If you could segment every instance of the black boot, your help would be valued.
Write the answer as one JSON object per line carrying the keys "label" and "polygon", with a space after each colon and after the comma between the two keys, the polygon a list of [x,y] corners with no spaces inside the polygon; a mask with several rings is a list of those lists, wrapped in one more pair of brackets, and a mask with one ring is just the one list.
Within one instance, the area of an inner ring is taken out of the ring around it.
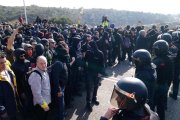
{"label": "black boot", "polygon": [[86,107],[89,112],[92,112],[92,106],[89,104],[87,104]]}
{"label": "black boot", "polygon": [[94,98],[93,100],[92,98],[92,102],[93,104],[98,106],[99,105],[99,101],[98,100]]}
{"label": "black boot", "polygon": [[176,96],[172,93],[170,91],[169,96],[169,97],[174,98],[172,99],[177,100],[177,96]]}

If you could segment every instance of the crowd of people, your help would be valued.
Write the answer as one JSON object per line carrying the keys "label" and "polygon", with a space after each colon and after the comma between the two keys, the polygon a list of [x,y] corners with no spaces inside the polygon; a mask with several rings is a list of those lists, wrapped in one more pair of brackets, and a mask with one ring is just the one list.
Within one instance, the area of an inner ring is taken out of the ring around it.
{"label": "crowd of people", "polygon": [[[154,24],[150,29],[146,31],[143,26],[132,27],[128,25],[124,28],[118,28],[113,24],[109,24],[109,21],[106,16],[103,16],[102,25],[91,28],[86,25],[60,25],[49,23],[47,19],[42,20],[39,16],[32,24],[19,23],[12,25],[5,23],[0,24],[0,119],[5,120],[65,120],[65,109],[71,107],[71,102],[74,96],[79,96],[83,94],[81,92],[84,86],[86,93],[86,107],[89,112],[93,112],[92,104],[99,105],[99,101],[97,99],[97,92],[100,85],[101,76],[107,76],[106,67],[122,63],[128,56],[129,65],[135,65],[136,69],[135,73],[135,77],[145,84],[148,94],[143,102],[135,101],[140,99],[136,95],[136,90],[130,90],[134,97],[127,97],[134,100],[135,104],[140,104],[144,106],[147,103],[153,111],[157,112],[161,120],[165,120],[165,111],[167,108],[167,102],[168,90],[172,82],[173,84],[173,88],[169,95],[171,97],[175,100],[177,100],[179,85],[180,63],[180,29],[177,28],[172,30],[169,29],[168,25],[162,26],[159,31]],[[115,86],[121,95],[127,92],[125,88],[121,88],[121,83]],[[121,96],[121,100],[120,104],[127,102]],[[100,119],[109,119],[114,116],[110,115],[110,118],[103,117]],[[129,105],[127,103],[125,109],[127,109]],[[137,83],[141,84],[136,78]],[[121,105],[120,109],[124,109]],[[135,110],[138,105],[135,105]],[[115,113],[119,112],[117,109]]]}

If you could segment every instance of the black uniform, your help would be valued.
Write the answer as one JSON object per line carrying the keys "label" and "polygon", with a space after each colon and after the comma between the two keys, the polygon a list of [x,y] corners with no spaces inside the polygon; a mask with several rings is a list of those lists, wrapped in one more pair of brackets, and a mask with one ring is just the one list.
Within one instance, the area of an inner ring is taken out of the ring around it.
{"label": "black uniform", "polygon": [[178,51],[177,52],[177,56],[175,57],[174,64],[174,72],[173,87],[173,93],[169,95],[175,99],[177,99],[178,92],[179,88],[180,74],[180,41],[179,41],[175,43],[176,48],[177,46]]}
{"label": "black uniform", "polygon": [[154,101],[154,94],[156,83],[157,76],[156,71],[154,66],[156,66],[151,63],[151,55],[147,50],[143,49],[138,49],[140,50],[137,50],[133,53],[132,58],[134,61],[136,68],[135,73],[135,77],[140,79],[146,86],[148,90],[148,103],[152,110],[153,107]]}
{"label": "black uniform", "polygon": [[117,57],[118,57],[118,62],[120,62],[121,58],[121,49],[122,39],[123,39],[121,34],[119,34],[116,30],[113,35],[114,35],[115,42],[114,40],[113,45],[113,61],[114,63]]}
{"label": "black uniform", "polygon": [[[62,120],[66,119],[64,117],[64,92],[66,85],[68,81],[68,72],[66,64],[59,61],[57,61],[48,68],[52,69],[50,71],[49,77],[50,75],[51,87],[52,104],[52,114],[51,119],[56,120]],[[58,96],[58,92],[59,93],[61,92],[62,95],[60,96]]]}
{"label": "black uniform", "polygon": [[30,62],[28,60],[24,59],[25,60],[20,59],[20,55],[24,55],[23,54],[25,55],[25,51],[21,48],[19,48],[15,50],[15,54],[16,60],[12,65],[12,70],[13,70],[16,77],[17,84],[17,88],[19,96],[22,102],[24,115],[27,117],[26,115],[28,114],[27,112],[29,103],[28,98],[27,98],[29,94],[28,92],[29,92],[27,88],[29,86],[28,83],[27,78],[26,80],[27,74],[28,70],[29,72]]}
{"label": "black uniform", "polygon": [[[73,37],[72,40],[73,40],[71,45],[70,48],[70,56],[75,58],[75,62],[72,64],[71,69],[71,73],[72,89],[73,95],[82,95],[80,94],[81,88],[82,85],[81,84],[82,80],[81,82],[82,78],[81,80],[82,76],[81,78],[82,74],[81,68],[83,65],[82,57],[81,48],[81,40],[80,36],[75,36],[77,37]],[[84,52],[86,51],[85,49]]]}
{"label": "black uniform", "polygon": [[[104,66],[104,58],[103,54],[99,49],[98,51],[97,46],[95,42],[90,42],[92,43],[89,43],[91,47],[91,50],[88,50],[86,53],[85,58],[87,69],[86,67],[87,71],[87,75],[86,88],[87,95],[86,98],[87,106],[90,107],[91,101],[96,101],[97,92],[99,84],[98,73],[102,72],[102,70]],[[92,94],[93,92],[93,96]]]}
{"label": "black uniform", "polygon": [[122,43],[122,60],[123,62],[126,58],[126,52],[128,54],[128,58],[129,62],[132,62],[131,55],[132,57],[132,42],[131,35],[129,30],[125,30],[124,33],[124,35]]}
{"label": "black uniform", "polygon": [[155,105],[157,108],[157,112],[160,117],[161,120],[165,120],[165,111],[167,103],[166,104],[168,89],[168,82],[171,81],[173,73],[172,72],[172,62],[168,56],[159,56],[153,59],[153,63],[156,65],[157,77],[157,87],[155,91]]}
{"label": "black uniform", "polygon": [[109,33],[108,32],[104,32],[104,33],[101,39],[97,41],[97,44],[100,51],[101,49],[102,53],[103,51],[105,64],[107,67],[108,56],[108,52],[110,51],[108,51],[110,47],[109,38]]}
{"label": "black uniform", "polygon": [[161,120],[165,120],[165,110],[167,106],[167,101],[168,85],[173,77],[173,65],[171,60],[168,56],[169,44],[164,40],[157,40],[153,45],[153,49],[156,56],[153,60],[153,62],[156,66],[157,76],[157,86],[155,92],[155,105],[157,108],[157,112],[160,117]]}
{"label": "black uniform", "polygon": [[[115,83],[113,91],[111,97],[110,102],[112,106],[114,106],[115,109],[119,108],[119,111],[114,111],[114,110],[110,108],[100,120],[106,120],[110,119],[111,116],[112,118],[112,120],[159,120],[158,115],[152,111],[146,103],[148,95],[148,91],[146,86],[140,79],[131,77],[126,77],[121,79],[116,83]],[[114,116],[114,112],[116,112],[115,114]]]}
{"label": "black uniform", "polygon": [[147,67],[140,68],[136,68],[135,75],[136,78],[138,78],[144,82],[147,87],[148,91],[148,103],[151,109],[153,108],[154,102],[154,98],[155,88],[157,76],[156,71],[152,66],[145,66]]}
{"label": "black uniform", "polygon": [[[132,111],[123,110],[117,114],[113,116],[115,117],[112,118],[112,120],[159,120],[159,118],[157,114],[155,113],[150,109],[149,108],[146,104],[144,107],[144,108],[138,110]],[[108,120],[108,119],[101,117],[100,120]]]}

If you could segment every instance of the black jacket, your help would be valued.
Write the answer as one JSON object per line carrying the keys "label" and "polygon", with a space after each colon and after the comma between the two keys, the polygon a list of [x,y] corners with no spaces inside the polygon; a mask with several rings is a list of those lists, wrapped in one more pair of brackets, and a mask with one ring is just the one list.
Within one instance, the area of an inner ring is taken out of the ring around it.
{"label": "black jacket", "polygon": [[139,35],[136,41],[135,48],[136,50],[140,49],[144,49],[148,50],[148,42],[146,38]]}
{"label": "black jacket", "polygon": [[157,56],[159,57],[155,57],[153,60],[153,62],[156,66],[157,76],[157,83],[158,85],[167,84],[170,82],[173,77],[173,66],[172,62],[168,56]]}
{"label": "black jacket", "polygon": [[28,94],[27,93],[26,89],[28,85],[28,81],[26,80],[27,74],[28,70],[29,72],[30,63],[29,61],[25,59],[26,60],[21,60],[20,58],[20,54],[21,56],[24,52],[24,50],[19,48],[19,49],[16,50],[15,53],[16,60],[15,61],[12,65],[11,67],[16,77],[17,85],[17,89],[20,96],[21,96],[22,93]]}
{"label": "black jacket", "polygon": [[122,35],[116,32],[117,33],[112,34],[114,35],[115,42],[114,40],[113,46],[120,48],[122,44],[122,39],[123,39]]}
{"label": "black jacket", "polygon": [[89,50],[86,52],[85,59],[86,63],[87,67],[86,65],[88,71],[97,73],[101,73],[103,71],[104,65],[104,57],[103,53],[99,50]]}
{"label": "black jacket", "polygon": [[55,95],[57,95],[57,93],[63,91],[63,87],[64,89],[67,83],[68,77],[68,70],[66,64],[59,61],[57,61],[49,67],[50,71],[49,73],[51,85],[51,89],[52,97]]}
{"label": "black jacket", "polygon": [[135,77],[138,78],[143,81],[146,86],[147,86],[148,92],[148,103],[151,108],[153,108],[154,102],[153,104],[154,98],[154,94],[156,83],[157,78],[157,74],[155,68],[154,68],[150,66],[145,66],[147,67],[137,68],[136,67],[135,73]]}
{"label": "black jacket", "polygon": [[1,108],[0,110],[0,114],[2,114],[6,112],[7,112],[7,113],[10,118],[14,118],[16,115],[16,113],[18,109],[17,106],[19,105],[16,103],[19,103],[18,98],[18,97],[15,87],[14,77],[16,77],[11,73],[13,72],[9,71],[7,72],[10,77],[10,79],[12,83],[12,85],[6,80],[2,78],[0,80],[0,104]]}
{"label": "black jacket", "polygon": [[175,43],[175,45],[177,48],[178,49],[176,58],[175,59],[175,65],[176,69],[180,70],[180,41],[179,41]]}
{"label": "black jacket", "polygon": [[[123,110],[113,116],[112,120],[159,120],[159,118],[157,114],[150,109],[148,105],[145,105],[144,108],[137,110],[131,111]],[[100,120],[109,120],[107,119],[103,117],[102,116]]]}

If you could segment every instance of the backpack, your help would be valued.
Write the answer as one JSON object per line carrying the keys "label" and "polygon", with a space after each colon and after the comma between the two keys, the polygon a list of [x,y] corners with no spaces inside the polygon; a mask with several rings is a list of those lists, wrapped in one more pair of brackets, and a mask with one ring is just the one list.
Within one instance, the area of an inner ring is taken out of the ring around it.
{"label": "backpack", "polygon": [[129,37],[124,37],[123,42],[123,46],[126,48],[130,48],[131,46],[131,41]]}
{"label": "backpack", "polygon": [[[33,102],[33,96],[31,88],[29,84],[28,83],[27,90],[27,94],[28,106],[30,110],[33,110],[33,105],[34,107]],[[43,78],[41,74],[38,70],[34,70],[29,73],[27,75],[26,79],[28,80],[30,75],[34,72],[38,74],[41,78],[41,82]]]}

